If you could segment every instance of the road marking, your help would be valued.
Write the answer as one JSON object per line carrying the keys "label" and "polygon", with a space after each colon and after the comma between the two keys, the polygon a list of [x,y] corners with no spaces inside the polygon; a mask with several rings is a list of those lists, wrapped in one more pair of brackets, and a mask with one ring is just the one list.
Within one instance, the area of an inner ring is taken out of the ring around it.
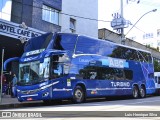
{"label": "road marking", "polygon": [[131,104],[137,104],[150,102],[155,102],[160,101],[160,100],[153,100],[151,101],[145,101],[132,103],[128,103],[128,105]]}

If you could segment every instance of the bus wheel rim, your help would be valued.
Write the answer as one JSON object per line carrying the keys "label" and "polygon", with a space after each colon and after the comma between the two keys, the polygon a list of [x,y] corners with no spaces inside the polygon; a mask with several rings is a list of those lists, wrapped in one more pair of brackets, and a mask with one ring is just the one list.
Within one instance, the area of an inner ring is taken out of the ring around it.
{"label": "bus wheel rim", "polygon": [[138,90],[135,88],[133,92],[134,97],[136,98],[138,95]]}
{"label": "bus wheel rim", "polygon": [[141,97],[144,97],[145,96],[145,92],[143,88],[141,88],[140,93],[141,93]]}
{"label": "bus wheel rim", "polygon": [[77,101],[78,99],[78,101],[82,99],[83,94],[81,90],[77,89],[75,92],[75,97]]}

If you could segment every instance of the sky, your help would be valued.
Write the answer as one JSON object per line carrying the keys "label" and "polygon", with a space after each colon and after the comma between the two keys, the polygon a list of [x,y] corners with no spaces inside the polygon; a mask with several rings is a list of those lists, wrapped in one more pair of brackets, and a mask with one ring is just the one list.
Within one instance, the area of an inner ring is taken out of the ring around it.
{"label": "sky", "polygon": [[[130,21],[132,25],[129,25],[129,27],[124,29],[124,34],[126,34],[132,26],[133,25],[137,22],[137,23],[133,29],[128,33],[126,37],[128,38],[132,38],[133,37],[135,41],[142,43],[148,42],[148,43],[152,41],[153,43],[153,41],[157,43],[157,41],[160,41],[160,38],[157,37],[157,29],[160,29],[160,0],[140,0],[138,4],[137,3],[138,0],[128,0],[128,5],[126,0],[123,0],[123,15],[125,19]],[[112,14],[117,13],[121,14],[121,0],[98,0],[99,3],[98,4],[99,11],[98,12],[98,19],[106,21],[106,22],[99,22],[98,28],[106,28],[112,31],[116,32],[117,31],[112,29],[111,24],[109,21],[112,21],[113,17],[112,18]],[[143,35],[150,34],[148,33],[153,33],[153,38],[151,39],[143,39]],[[154,9],[158,9],[157,10],[156,12],[151,12],[145,15],[144,14]]]}

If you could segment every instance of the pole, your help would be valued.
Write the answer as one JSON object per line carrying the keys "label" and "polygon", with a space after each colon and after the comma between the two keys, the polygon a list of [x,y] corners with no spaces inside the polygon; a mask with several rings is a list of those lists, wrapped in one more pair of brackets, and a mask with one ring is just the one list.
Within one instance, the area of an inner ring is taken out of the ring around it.
{"label": "pole", "polygon": [[[122,27],[121,30],[121,44],[124,44],[124,27]],[[123,15],[123,0],[121,0],[121,15],[122,21],[121,20],[123,26],[124,23],[123,22],[124,22]]]}
{"label": "pole", "polygon": [[2,92],[3,88],[2,90],[3,84],[2,86],[3,81],[2,83],[3,79],[3,65],[4,53],[4,47],[2,50],[2,61],[1,65],[2,63],[1,70],[1,84],[0,97],[0,104],[2,101]]}

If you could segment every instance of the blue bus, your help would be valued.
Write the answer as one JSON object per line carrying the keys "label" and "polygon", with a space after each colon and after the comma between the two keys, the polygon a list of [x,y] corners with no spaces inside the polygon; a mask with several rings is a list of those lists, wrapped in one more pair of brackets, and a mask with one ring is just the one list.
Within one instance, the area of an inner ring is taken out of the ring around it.
{"label": "blue bus", "polygon": [[126,46],[117,44],[109,41],[92,38],[85,36],[76,34],[66,33],[48,33],[41,36],[34,38],[30,39],[26,44],[24,50],[24,54],[19,58],[11,58],[6,61],[4,65],[6,67],[8,62],[17,60],[19,63],[19,77],[17,85],[17,97],[19,101],[30,101],[43,100],[44,102],[67,99],[72,99],[76,103],[80,103],[84,102],[88,98],[98,97],[117,96],[131,96],[134,98],[143,98],[147,95],[155,93],[154,70],[153,60],[150,52],[131,47]]}

